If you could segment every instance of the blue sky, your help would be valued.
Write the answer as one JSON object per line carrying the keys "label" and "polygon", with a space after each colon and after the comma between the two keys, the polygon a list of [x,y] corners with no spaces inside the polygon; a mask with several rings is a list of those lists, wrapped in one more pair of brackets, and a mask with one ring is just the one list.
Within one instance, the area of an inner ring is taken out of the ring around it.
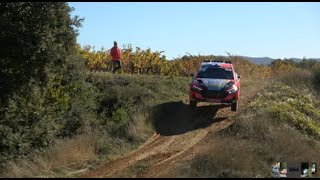
{"label": "blue sky", "polygon": [[297,2],[227,2],[175,2],[73,2],[68,4],[76,9],[71,16],[77,15],[84,18],[83,27],[79,29],[78,43],[82,45],[88,45],[95,46],[98,51],[103,47],[107,49],[111,48],[115,39],[121,48],[123,44],[132,44],[133,47],[149,48],[153,51],[165,51],[163,54],[169,59],[180,57],[189,53],[195,55],[226,55],[226,52],[237,55],[256,57],[287,58],[303,58],[304,56],[308,58],[320,58],[320,2],[299,3]]}

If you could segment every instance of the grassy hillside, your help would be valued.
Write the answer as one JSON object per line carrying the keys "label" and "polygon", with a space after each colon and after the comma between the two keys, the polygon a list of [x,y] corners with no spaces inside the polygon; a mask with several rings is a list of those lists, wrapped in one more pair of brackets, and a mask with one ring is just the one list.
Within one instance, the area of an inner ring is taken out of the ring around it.
{"label": "grassy hillside", "polygon": [[[320,72],[294,71],[286,75],[275,78],[272,84],[266,89],[241,113],[236,118],[236,123],[212,139],[214,144],[207,153],[200,155],[187,165],[177,170],[178,176],[191,177],[269,177],[271,164],[275,161],[300,160],[311,160],[318,157],[319,147],[319,121],[320,117],[319,104]],[[96,118],[89,119],[83,133],[69,139],[56,139],[54,143],[42,152],[32,153],[26,157],[7,163],[1,172],[1,177],[77,177],[81,172],[95,167],[101,163],[113,160],[127,153],[141,145],[155,130],[153,122],[154,118],[151,113],[155,106],[168,102],[180,101],[188,97],[188,84],[191,77],[180,77],[153,75],[141,75],[119,74],[114,75],[107,72],[90,72],[86,81],[95,87],[96,97]],[[250,82],[245,76],[244,90]]]}
{"label": "grassy hillside", "polygon": [[118,74],[115,75],[105,72],[90,73],[88,81],[97,88],[97,118],[90,119],[90,124],[87,125],[85,133],[69,139],[56,140],[51,146],[41,153],[32,153],[25,158],[17,159],[5,165],[8,168],[2,168],[0,177],[74,177],[86,169],[98,165],[99,163],[114,159],[136,148],[154,133],[152,118],[150,113],[153,106],[170,101],[180,101],[187,97],[189,78],[151,75],[140,75]]}
{"label": "grassy hillside", "polygon": [[177,176],[190,177],[271,177],[271,165],[275,162],[299,162],[303,161],[310,162],[320,160],[320,143],[319,139],[320,129],[320,104],[319,83],[320,71],[316,72],[302,71],[295,71],[274,81],[253,101],[249,105],[244,112],[240,113],[236,118],[236,122],[227,129],[220,133],[218,137],[213,138],[208,151],[204,154],[200,155],[180,168],[177,172]]}
{"label": "grassy hillside", "polygon": [[[112,160],[136,148],[155,132],[153,107],[168,102],[180,101],[188,96],[189,74],[195,72],[201,60],[222,60],[217,56],[196,56],[190,55],[170,61],[158,51],[152,52],[150,48],[145,50],[138,47],[134,49],[130,46],[123,48],[123,67],[121,71],[134,74],[112,74],[102,71],[110,71],[111,63],[108,53],[104,50],[92,52],[90,47],[82,48],[75,42],[82,19],[76,16],[70,17],[72,9],[66,2],[54,3],[21,2],[17,3],[4,2],[0,4],[0,26],[4,27],[0,35],[1,44],[6,44],[0,50],[0,137],[0,177],[74,177],[85,170],[103,162]],[[244,157],[227,154],[229,147],[244,153],[250,152],[256,156],[248,156],[253,160],[261,157],[256,148],[266,155],[266,162],[285,158],[288,153],[287,146],[291,146],[299,152],[307,151],[315,154],[319,136],[319,101],[320,73],[307,72],[292,74],[298,68],[320,68],[320,64],[315,61],[303,61],[298,65],[290,61],[275,60],[270,66],[259,66],[236,55],[221,59],[231,60],[242,80],[264,80],[273,77],[276,82],[251,104],[248,110],[239,115],[237,123],[220,137],[230,139],[230,147],[222,145],[212,151],[209,157],[214,157],[217,151],[225,152],[225,158],[232,157],[239,158]],[[237,176],[251,176],[243,173],[252,166],[249,164],[238,169],[234,168]],[[275,147],[279,152],[275,155],[270,148],[276,140],[281,141]],[[282,140],[284,132],[289,134],[295,141]],[[251,152],[241,147],[252,147]],[[221,162],[220,168],[228,167]],[[305,146],[297,146],[301,141]],[[257,143],[252,146],[248,146],[253,142]],[[195,160],[195,164],[203,162]],[[134,68],[130,69],[132,62]]]}

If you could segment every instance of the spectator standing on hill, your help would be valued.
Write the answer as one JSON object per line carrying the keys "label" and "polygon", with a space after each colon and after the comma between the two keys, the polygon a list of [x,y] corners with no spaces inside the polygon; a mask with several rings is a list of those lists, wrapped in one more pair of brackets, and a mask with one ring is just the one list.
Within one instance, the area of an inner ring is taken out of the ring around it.
{"label": "spectator standing on hill", "polygon": [[118,70],[121,68],[121,56],[122,54],[120,48],[118,48],[117,43],[118,42],[114,41],[114,45],[111,49],[110,54],[112,62],[113,70],[112,69],[113,74]]}

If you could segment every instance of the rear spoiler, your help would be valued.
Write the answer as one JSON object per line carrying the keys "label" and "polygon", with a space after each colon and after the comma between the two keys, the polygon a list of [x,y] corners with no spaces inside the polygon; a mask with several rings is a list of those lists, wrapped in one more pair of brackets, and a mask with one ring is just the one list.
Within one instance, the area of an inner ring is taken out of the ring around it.
{"label": "rear spoiler", "polygon": [[225,63],[232,64],[232,62],[230,61],[214,61],[210,60],[206,60],[202,62],[212,62]]}

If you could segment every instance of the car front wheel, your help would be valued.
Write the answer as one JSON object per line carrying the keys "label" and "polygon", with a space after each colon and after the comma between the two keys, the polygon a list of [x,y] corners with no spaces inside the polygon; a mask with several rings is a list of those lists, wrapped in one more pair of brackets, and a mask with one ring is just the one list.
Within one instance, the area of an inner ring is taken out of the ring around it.
{"label": "car front wheel", "polygon": [[191,107],[196,107],[197,105],[197,101],[193,100],[191,100],[190,99],[189,104]]}
{"label": "car front wheel", "polygon": [[237,102],[235,103],[231,103],[231,111],[237,111],[238,107],[238,103]]}

